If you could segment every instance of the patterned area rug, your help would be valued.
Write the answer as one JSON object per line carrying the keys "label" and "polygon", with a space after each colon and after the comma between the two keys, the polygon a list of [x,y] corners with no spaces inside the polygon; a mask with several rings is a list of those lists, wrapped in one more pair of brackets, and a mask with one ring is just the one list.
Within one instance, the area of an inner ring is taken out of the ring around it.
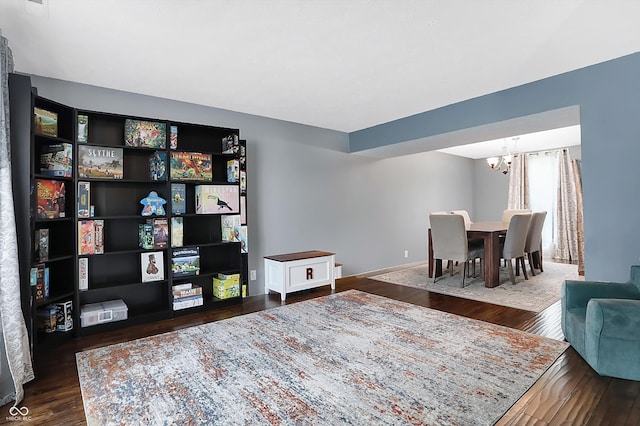
{"label": "patterned area rug", "polygon": [[490,425],[497,421],[566,349],[566,343],[353,290],[151,337],[77,353],[77,366],[88,425],[106,424],[329,425],[469,424]]}
{"label": "patterned area rug", "polygon": [[433,292],[536,312],[540,312],[561,298],[561,286],[563,281],[568,279],[577,280],[585,279],[577,274],[577,265],[563,264],[548,261],[544,263],[544,272],[533,276],[528,272],[529,279],[525,280],[521,272],[520,276],[516,276],[516,285],[512,284],[506,267],[500,267],[500,285],[493,288],[486,288],[477,266],[476,271],[478,276],[465,279],[465,287],[460,289],[462,266],[454,267],[454,275],[450,276],[447,272],[433,283],[433,278],[428,278],[428,265],[425,264],[369,277],[376,280],[423,289]]}

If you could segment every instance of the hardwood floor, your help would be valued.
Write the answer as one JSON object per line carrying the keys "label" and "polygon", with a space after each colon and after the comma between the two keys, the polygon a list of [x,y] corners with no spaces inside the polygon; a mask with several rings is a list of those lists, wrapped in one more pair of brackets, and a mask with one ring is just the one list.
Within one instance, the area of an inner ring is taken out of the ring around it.
{"label": "hardwood floor", "polygon": [[[640,425],[640,382],[601,377],[591,369],[573,349],[569,348],[553,365],[514,405],[497,424],[502,425],[559,425],[599,425],[603,424],[628,425]],[[201,314],[195,314],[76,339],[53,350],[36,361],[36,379],[25,385],[25,399],[19,406],[28,407],[32,424],[45,425],[59,425],[86,424],[75,362],[75,352],[134,339],[280,306],[280,295],[273,294],[247,297],[243,304]],[[362,277],[347,277],[337,281],[336,292],[355,289],[419,305],[558,339],[564,338],[560,327],[560,301],[554,304],[540,314],[432,293],[422,290],[380,282]],[[314,290],[288,295],[286,304],[330,294],[330,288],[326,286]],[[0,423],[6,422],[10,405],[0,408]]]}

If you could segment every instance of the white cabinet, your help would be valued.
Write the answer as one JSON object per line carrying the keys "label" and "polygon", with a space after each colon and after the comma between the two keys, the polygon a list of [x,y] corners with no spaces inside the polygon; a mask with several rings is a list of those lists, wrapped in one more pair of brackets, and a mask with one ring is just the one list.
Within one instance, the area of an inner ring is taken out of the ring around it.
{"label": "white cabinet", "polygon": [[284,302],[287,293],[328,285],[335,290],[335,254],[321,251],[308,251],[264,257],[265,277],[265,293],[272,291],[279,292]]}

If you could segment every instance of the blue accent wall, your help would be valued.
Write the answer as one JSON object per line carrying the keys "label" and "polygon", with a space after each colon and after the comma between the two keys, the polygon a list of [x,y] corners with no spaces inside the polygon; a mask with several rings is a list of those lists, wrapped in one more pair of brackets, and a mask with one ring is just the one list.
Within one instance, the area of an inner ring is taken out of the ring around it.
{"label": "blue accent wall", "polygon": [[585,233],[585,274],[587,279],[622,281],[628,280],[630,264],[640,264],[640,52],[630,55],[491,94],[447,106],[351,133],[349,137],[350,152],[356,152],[516,118],[574,105],[579,105],[582,141],[582,160]]}

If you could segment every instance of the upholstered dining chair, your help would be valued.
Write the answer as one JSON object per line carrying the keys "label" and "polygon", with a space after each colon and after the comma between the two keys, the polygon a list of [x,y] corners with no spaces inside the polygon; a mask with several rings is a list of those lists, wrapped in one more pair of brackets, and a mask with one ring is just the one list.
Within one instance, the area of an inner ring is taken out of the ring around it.
{"label": "upholstered dining chair", "polygon": [[[503,209],[502,219],[502,223],[506,225],[508,228],[510,221],[511,217],[516,214],[529,213],[531,213],[531,210],[527,209],[505,209],[504,211]],[[500,235],[500,241],[501,245],[504,245],[504,241],[505,235]],[[504,264],[505,267],[506,265],[506,260],[503,260]]]}
{"label": "upholstered dining chair", "polygon": [[531,213],[531,210],[527,209],[504,209],[502,217],[502,221],[503,223],[508,225],[512,216],[516,214]]}
{"label": "upholstered dining chair", "polygon": [[537,266],[540,272],[544,272],[542,262],[542,252],[541,248],[542,242],[542,231],[547,213],[546,211],[541,211],[539,212],[534,212],[533,211],[525,245],[525,252],[527,256],[532,275],[535,276],[535,266]]}
{"label": "upholstered dining chair", "polygon": [[[464,210],[453,210],[449,213],[461,215],[464,219],[466,229],[469,229],[471,224],[473,224],[473,221],[471,221],[468,211]],[[484,238],[469,238],[469,245],[470,249],[478,249],[484,247]],[[472,260],[473,271],[475,277],[475,259]]]}
{"label": "upholstered dining chair", "polygon": [[[481,258],[481,264],[484,257],[484,247],[470,249],[467,237],[467,233],[463,216],[455,214],[430,214],[429,219],[430,219],[433,251],[433,256],[434,260],[447,260],[450,268],[450,275],[453,275],[453,261],[462,262],[463,264],[461,287],[464,287],[465,278],[468,274],[469,261]],[[436,282],[436,274],[434,274],[434,282]]]}
{"label": "upholstered dining chair", "polygon": [[469,227],[473,222],[472,222],[468,213],[466,210],[453,210],[449,213],[453,214],[457,214],[463,216],[465,225],[465,228],[468,229]]}
{"label": "upholstered dining chair", "polygon": [[522,266],[523,272],[525,279],[528,279],[524,261],[526,240],[531,220],[531,213],[521,213],[519,214],[514,214],[510,219],[502,251],[502,258],[506,259],[510,278],[512,284],[516,284],[512,261],[515,259],[517,269],[519,261]]}

